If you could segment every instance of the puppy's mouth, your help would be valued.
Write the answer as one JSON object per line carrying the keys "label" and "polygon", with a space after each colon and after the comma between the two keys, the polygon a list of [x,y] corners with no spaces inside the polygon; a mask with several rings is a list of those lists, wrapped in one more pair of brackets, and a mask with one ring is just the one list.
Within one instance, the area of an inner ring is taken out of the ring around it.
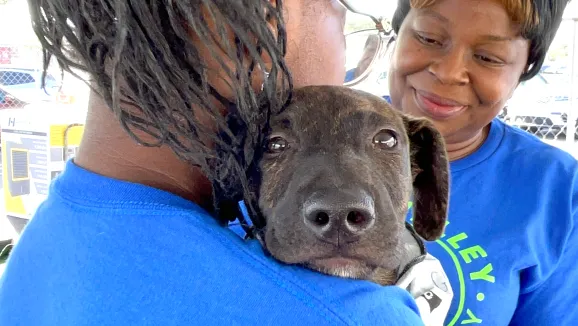
{"label": "puppy's mouth", "polygon": [[335,256],[330,256],[313,259],[305,264],[307,267],[318,271],[327,274],[346,278],[361,279],[366,279],[378,267],[369,265],[366,260],[339,255]]}
{"label": "puppy's mouth", "polygon": [[[398,243],[382,244],[384,248],[366,244],[361,238],[356,241],[346,241],[335,243],[322,239],[317,238],[305,240],[303,236],[296,237],[292,232],[290,237],[280,237],[275,228],[268,225],[264,243],[265,248],[276,258],[288,264],[296,264],[325,274],[352,279],[369,279],[377,269],[395,270],[398,266],[399,252]],[[294,239],[302,239],[297,241]]]}

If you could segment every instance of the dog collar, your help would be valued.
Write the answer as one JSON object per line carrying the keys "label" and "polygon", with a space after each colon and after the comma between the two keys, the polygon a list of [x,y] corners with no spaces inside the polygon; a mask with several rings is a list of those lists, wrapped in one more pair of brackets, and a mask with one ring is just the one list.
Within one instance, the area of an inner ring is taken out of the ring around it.
{"label": "dog collar", "polygon": [[242,200],[238,202],[238,207],[242,218],[237,217],[235,220],[228,223],[228,227],[239,236],[244,239],[251,237],[251,234],[254,229],[254,224],[249,213],[245,202]]}
{"label": "dog collar", "polygon": [[427,251],[424,243],[420,236],[416,232],[412,225],[408,222],[405,222],[405,226],[406,230],[402,238],[404,249],[402,256],[402,260],[398,268],[397,275],[397,280],[401,279],[408,270],[415,265],[421,262],[425,259],[427,255]]}

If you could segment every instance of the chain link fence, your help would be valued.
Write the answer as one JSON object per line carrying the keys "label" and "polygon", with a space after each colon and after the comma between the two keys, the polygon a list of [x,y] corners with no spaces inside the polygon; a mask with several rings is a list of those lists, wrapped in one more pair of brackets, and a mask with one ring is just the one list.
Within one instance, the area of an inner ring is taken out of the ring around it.
{"label": "chain link fence", "polygon": [[28,17],[26,1],[12,0],[0,0],[0,109],[21,108],[38,100],[44,100],[50,97],[50,93],[42,91],[41,84],[41,58],[40,47],[31,29],[30,22],[24,19]]}
{"label": "chain link fence", "polygon": [[510,101],[499,115],[503,121],[546,140],[578,140],[578,131],[576,123],[576,117],[570,118],[572,111],[571,95],[575,97],[574,112],[578,103],[578,93],[571,94],[571,82],[567,71],[563,73],[552,73],[542,72],[531,80],[521,84]]}
{"label": "chain link fence", "polygon": [[521,83],[499,116],[502,120],[511,125],[519,128],[540,138],[546,142],[566,150],[578,158],[578,43],[578,17],[563,21],[545,62],[539,74],[530,80]]}
{"label": "chain link fence", "polygon": [[0,44],[0,109],[22,108],[31,105],[41,104],[49,106],[53,104],[59,105],[72,104],[83,106],[87,104],[89,89],[84,82],[71,75],[62,73],[55,64],[50,66],[43,83],[43,73],[40,47],[36,45],[6,44]]}
{"label": "chain link fence", "polygon": [[33,68],[24,67],[0,66],[0,109],[17,108],[22,108],[29,104],[41,101],[50,101],[57,100],[57,96],[60,89],[60,83],[53,75],[49,74],[46,76],[44,88],[42,84],[42,70]]}
{"label": "chain link fence", "polygon": [[16,109],[39,104],[48,108],[53,105],[75,104],[86,107],[88,99],[88,85],[69,74],[62,75],[55,62],[50,65],[44,86],[42,82],[43,66],[41,47],[31,26],[27,1],[21,0],[0,0],[0,109]]}

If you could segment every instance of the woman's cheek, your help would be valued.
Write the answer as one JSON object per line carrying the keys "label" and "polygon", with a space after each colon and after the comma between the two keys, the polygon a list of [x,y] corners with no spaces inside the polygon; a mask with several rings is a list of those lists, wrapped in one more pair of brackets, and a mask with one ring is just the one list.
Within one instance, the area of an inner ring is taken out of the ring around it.
{"label": "woman's cheek", "polygon": [[513,74],[508,74],[508,76],[491,76],[491,74],[484,74],[480,72],[472,72],[471,75],[472,76],[471,80],[473,89],[476,94],[481,106],[494,107],[503,106],[512,96],[517,88],[518,84],[517,80],[508,77]]}

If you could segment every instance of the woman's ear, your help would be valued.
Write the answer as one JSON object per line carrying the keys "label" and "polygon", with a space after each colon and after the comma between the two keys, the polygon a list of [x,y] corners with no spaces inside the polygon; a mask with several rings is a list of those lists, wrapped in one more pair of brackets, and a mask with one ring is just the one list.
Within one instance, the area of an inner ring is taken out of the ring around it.
{"label": "woman's ear", "polygon": [[426,240],[431,241],[440,238],[444,231],[446,223],[449,197],[449,167],[448,158],[443,137],[429,120],[421,118],[415,118],[404,116],[404,120],[406,127],[410,145],[411,166],[413,182],[413,222],[414,228],[419,235]]}

